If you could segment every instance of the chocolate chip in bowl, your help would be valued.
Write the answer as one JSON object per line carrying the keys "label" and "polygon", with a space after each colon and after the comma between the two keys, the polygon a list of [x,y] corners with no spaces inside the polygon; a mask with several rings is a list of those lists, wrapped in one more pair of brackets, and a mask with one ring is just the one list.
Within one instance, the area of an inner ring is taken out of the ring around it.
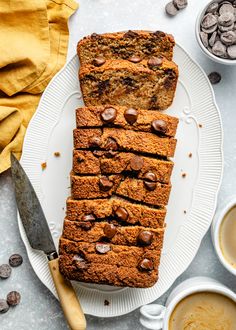
{"label": "chocolate chip in bowl", "polygon": [[204,53],[210,58],[215,61],[220,63],[229,65],[236,64],[236,3],[232,1],[214,0],[205,6],[205,7],[200,13],[197,19],[196,24],[196,37],[199,44]]}

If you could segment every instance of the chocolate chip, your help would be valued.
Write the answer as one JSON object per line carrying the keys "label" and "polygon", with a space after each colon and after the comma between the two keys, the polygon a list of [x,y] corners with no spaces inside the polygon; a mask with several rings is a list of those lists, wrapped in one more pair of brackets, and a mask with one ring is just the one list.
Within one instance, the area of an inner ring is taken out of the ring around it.
{"label": "chocolate chip", "polygon": [[227,49],[227,52],[230,58],[232,59],[236,59],[236,45],[231,45],[233,46],[229,46]]}
{"label": "chocolate chip", "polygon": [[86,159],[81,155],[80,154],[77,158],[77,163],[81,164],[79,163],[81,163]]}
{"label": "chocolate chip", "polygon": [[137,171],[141,170],[142,166],[143,168],[144,161],[142,157],[136,155],[132,157],[130,161],[130,166],[132,170]]}
{"label": "chocolate chip", "polygon": [[79,226],[83,229],[87,231],[91,229],[92,227],[92,223],[88,221],[84,222],[79,222]]}
{"label": "chocolate chip", "polygon": [[222,44],[222,42],[221,41],[217,41],[212,48],[212,53],[217,56],[225,58],[223,57],[226,57],[226,46]]}
{"label": "chocolate chip", "polygon": [[106,151],[104,154],[105,157],[108,158],[113,158],[119,153],[117,151],[109,150],[110,151]]}
{"label": "chocolate chip", "polygon": [[6,300],[2,299],[0,299],[0,313],[5,313],[9,310],[9,306]]}
{"label": "chocolate chip", "polygon": [[178,10],[175,6],[172,1],[168,3],[167,3],[165,7],[166,14],[168,14],[170,16],[175,16],[178,12]]}
{"label": "chocolate chip", "polygon": [[202,31],[208,34],[212,34],[213,32],[217,30],[217,24],[216,24],[211,27],[207,29],[202,27]]}
{"label": "chocolate chip", "polygon": [[9,263],[11,267],[16,267],[20,266],[23,262],[23,259],[21,255],[17,254],[12,254],[14,255],[11,255],[9,259]]}
{"label": "chocolate chip", "polygon": [[219,10],[219,13],[220,15],[228,13],[234,14],[234,8],[232,4],[228,2],[229,3],[226,3],[222,4]]}
{"label": "chocolate chip", "polygon": [[155,190],[157,185],[156,184],[155,182],[144,181],[144,184],[147,190],[152,191],[154,191]]}
{"label": "chocolate chip", "polygon": [[103,232],[104,230],[104,235],[108,238],[110,239],[114,237],[116,233],[117,230],[115,225],[107,223],[104,227]]}
{"label": "chocolate chip", "polygon": [[225,13],[223,13],[223,14],[219,16],[218,20],[218,24],[222,26],[231,26],[234,22],[234,14],[233,14],[229,12]]}
{"label": "chocolate chip", "polygon": [[152,124],[152,127],[155,132],[162,133],[162,134],[166,133],[167,129],[167,124],[164,120],[158,119],[160,120],[156,120],[152,121],[151,126]]}
{"label": "chocolate chip", "polygon": [[140,262],[139,266],[141,270],[145,270],[148,271],[153,270],[154,264],[153,266],[153,262],[149,259],[145,258]]}
{"label": "chocolate chip", "polygon": [[137,63],[141,62],[142,59],[138,56],[134,55],[132,56],[128,59],[130,62]]}
{"label": "chocolate chip", "polygon": [[102,121],[106,123],[110,123],[114,121],[116,117],[117,113],[116,109],[111,107],[107,108],[101,112],[101,117]]}
{"label": "chocolate chip", "polygon": [[208,34],[202,31],[200,33],[200,37],[202,42],[204,46],[204,47],[208,47]]}
{"label": "chocolate chip", "polygon": [[163,60],[163,58],[159,57],[152,57],[154,58],[150,58],[148,61],[148,66],[151,68],[158,67],[162,64]]}
{"label": "chocolate chip", "polygon": [[90,147],[99,147],[101,144],[101,138],[99,137],[93,137],[91,138],[89,143]]}
{"label": "chocolate chip", "polygon": [[97,252],[102,253],[100,254],[104,254],[110,251],[111,249],[109,244],[101,243],[96,243],[96,246],[95,247]]}
{"label": "chocolate chip", "polygon": [[105,147],[106,150],[111,150],[116,151],[118,148],[118,144],[117,146],[116,140],[110,137],[107,139],[107,141]]}
{"label": "chocolate chip", "polygon": [[221,42],[227,46],[229,46],[235,43],[236,41],[236,35],[235,31],[230,31],[226,32],[223,32],[220,37]]}
{"label": "chocolate chip", "polygon": [[124,35],[124,37],[135,38],[133,37],[138,37],[139,36],[138,33],[135,32],[131,30],[127,31]]}
{"label": "chocolate chip", "polygon": [[227,26],[223,26],[219,25],[219,29],[218,32],[220,36],[221,33],[219,32],[225,32],[232,31],[234,28],[234,23],[231,24],[233,25]]}
{"label": "chocolate chip", "polygon": [[212,72],[208,75],[209,81],[210,79],[211,84],[216,84],[220,82],[221,80],[221,75],[217,72]]}
{"label": "chocolate chip", "polygon": [[149,231],[148,231],[144,230],[146,231],[141,231],[138,236],[138,242],[142,245],[143,245],[147,246],[151,244],[153,239],[153,234]]}
{"label": "chocolate chip", "polygon": [[108,300],[104,300],[104,306],[109,306],[109,304],[110,304]]}
{"label": "chocolate chip", "polygon": [[206,11],[206,13],[213,13],[213,14],[217,12],[219,5],[217,2],[212,2],[214,3],[211,3],[208,7]]}
{"label": "chocolate chip", "polygon": [[11,271],[11,267],[7,264],[3,264],[1,265],[0,266],[0,278],[5,279],[10,277],[12,269]]}
{"label": "chocolate chip", "polygon": [[155,173],[148,171],[150,172],[146,172],[143,177],[144,179],[148,181],[155,182],[157,181],[157,177],[156,177]]}
{"label": "chocolate chip", "polygon": [[122,221],[126,221],[128,219],[129,215],[126,209],[122,207],[118,207],[116,211],[115,210],[115,215],[118,219]]}
{"label": "chocolate chip", "polygon": [[103,65],[106,61],[104,58],[100,57],[96,58],[92,61],[92,62],[94,66],[99,67]]}
{"label": "chocolate chip", "polygon": [[136,122],[138,117],[138,113],[136,109],[130,108],[128,109],[126,109],[124,113],[124,116],[127,122],[132,125]]}
{"label": "chocolate chip", "polygon": [[213,47],[214,44],[217,40],[216,41],[217,33],[218,32],[214,31],[209,39],[209,43],[210,47]]}
{"label": "chocolate chip", "polygon": [[188,5],[188,1],[186,0],[173,0],[173,2],[174,6],[178,9],[183,9]]}
{"label": "chocolate chip", "polygon": [[94,150],[93,153],[94,156],[98,158],[103,156],[104,155],[104,151],[98,150]]}
{"label": "chocolate chip", "polygon": [[104,191],[109,191],[113,186],[113,182],[109,180],[106,176],[102,176],[99,180],[100,189]]}
{"label": "chocolate chip", "polygon": [[73,258],[72,260],[73,264],[75,264],[77,268],[83,270],[88,268],[88,264],[84,258],[79,255],[76,254]]}
{"label": "chocolate chip", "polygon": [[158,30],[156,32],[155,30],[152,34],[160,38],[163,38],[167,35],[163,32]]}
{"label": "chocolate chip", "polygon": [[92,214],[85,214],[87,215],[82,215],[84,216],[80,219],[83,221],[95,221],[96,219],[94,215]]}
{"label": "chocolate chip", "polygon": [[7,301],[8,305],[13,306],[15,306],[19,304],[21,299],[21,296],[19,292],[15,291],[12,291],[8,293],[7,297]]}
{"label": "chocolate chip", "polygon": [[217,20],[216,16],[210,13],[209,13],[207,14],[203,17],[203,18],[201,22],[201,27],[205,29],[207,29],[211,28],[216,25],[217,25]]}
{"label": "chocolate chip", "polygon": [[91,36],[91,38],[95,39],[101,37],[96,33],[92,33]]}

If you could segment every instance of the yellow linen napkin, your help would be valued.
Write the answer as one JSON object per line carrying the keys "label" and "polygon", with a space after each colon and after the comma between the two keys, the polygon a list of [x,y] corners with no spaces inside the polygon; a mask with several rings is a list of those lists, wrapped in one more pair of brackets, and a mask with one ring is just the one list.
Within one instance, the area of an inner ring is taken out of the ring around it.
{"label": "yellow linen napkin", "polygon": [[66,60],[68,40],[68,28],[67,23],[68,19],[78,7],[78,4],[72,0],[37,0],[33,1],[23,0],[6,0],[0,2],[0,173],[10,167],[10,154],[11,150],[20,159],[23,141],[27,126],[32,116],[36,109],[42,93],[49,82],[58,70],[62,67]]}

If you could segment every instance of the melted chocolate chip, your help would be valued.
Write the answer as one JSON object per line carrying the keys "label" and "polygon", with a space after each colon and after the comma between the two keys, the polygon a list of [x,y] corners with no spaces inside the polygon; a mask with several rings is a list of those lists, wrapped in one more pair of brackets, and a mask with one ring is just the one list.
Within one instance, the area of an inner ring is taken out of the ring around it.
{"label": "melted chocolate chip", "polygon": [[106,176],[104,176],[100,178],[99,181],[100,189],[104,191],[108,191],[112,188],[113,184],[113,182],[109,180]]}
{"label": "melted chocolate chip", "polygon": [[150,58],[148,61],[148,66],[151,68],[157,67],[161,65],[163,61],[164,60],[160,57],[152,57],[154,58]]}
{"label": "melted chocolate chip", "polygon": [[110,150],[104,153],[105,157],[110,158],[114,158],[117,154],[117,152],[112,150]]}
{"label": "melted chocolate chip", "polygon": [[135,32],[131,30],[127,31],[124,35],[124,37],[130,37],[128,38],[138,37],[138,33]]}
{"label": "melted chocolate chip", "polygon": [[104,155],[104,151],[98,150],[94,150],[93,153],[94,156],[98,158],[103,156]]}
{"label": "melted chocolate chip", "polygon": [[85,215],[82,217],[82,221],[95,221],[96,218],[95,217],[93,214],[89,214]]}
{"label": "melted chocolate chip", "polygon": [[118,207],[116,211],[115,210],[115,215],[118,219],[122,221],[126,221],[128,219],[129,215],[126,209],[122,207]]}
{"label": "melted chocolate chip", "polygon": [[156,184],[155,182],[144,181],[144,184],[147,190],[152,191],[154,191],[155,190],[157,185]]}
{"label": "melted chocolate chip", "polygon": [[117,229],[115,228],[117,227],[112,224],[107,223],[104,227],[104,235],[108,238],[110,239],[114,237],[116,233]]}
{"label": "melted chocolate chip", "polygon": [[142,245],[143,245],[147,246],[151,244],[153,239],[153,234],[149,231],[141,231],[138,236],[138,242]]}
{"label": "melted chocolate chip", "polygon": [[106,123],[110,123],[114,121],[116,117],[117,113],[116,109],[111,107],[107,108],[101,112],[101,117],[102,121]]}
{"label": "melted chocolate chip", "polygon": [[81,228],[87,231],[91,229],[92,227],[92,223],[88,221],[84,222],[80,222],[79,225]]}
{"label": "melted chocolate chip", "polygon": [[157,181],[157,177],[156,177],[155,173],[148,171],[150,172],[146,172],[143,177],[144,179],[148,181],[155,182]]}
{"label": "melted chocolate chip", "polygon": [[139,266],[141,270],[143,270],[148,271],[153,270],[153,262],[149,259],[145,258],[140,262]]}
{"label": "melted chocolate chip", "polygon": [[96,243],[96,246],[95,247],[97,252],[103,254],[104,254],[110,251],[111,249],[109,244],[100,243]]}
{"label": "melted chocolate chip", "polygon": [[157,30],[158,31],[153,32],[153,34],[159,37],[165,37],[165,33],[161,31]]}
{"label": "melted chocolate chip", "polygon": [[130,62],[137,63],[141,62],[142,59],[138,56],[134,55],[132,56],[128,59]]}
{"label": "melted chocolate chip", "polygon": [[103,65],[106,61],[104,58],[100,57],[96,58],[95,58],[92,63],[93,63],[94,66],[99,67]]}
{"label": "melted chocolate chip", "polygon": [[101,37],[96,33],[92,33],[91,36],[91,38],[95,39]]}
{"label": "melted chocolate chip", "polygon": [[84,161],[84,157],[80,155],[77,157],[77,162],[80,163]]}
{"label": "melted chocolate chip", "polygon": [[89,143],[90,147],[99,147],[101,144],[101,138],[99,137],[92,137]]}
{"label": "melted chocolate chip", "polygon": [[142,157],[138,156],[135,155],[135,157],[134,155],[130,161],[130,166],[132,170],[137,171],[141,170],[141,169],[143,166],[144,162]]}
{"label": "melted chocolate chip", "polygon": [[84,258],[78,255],[75,255],[72,260],[72,261],[76,266],[78,269],[83,270],[88,268],[88,264]]}
{"label": "melted chocolate chip", "polygon": [[107,140],[105,147],[106,150],[111,150],[116,151],[118,148],[118,146],[115,139],[109,137]]}
{"label": "melted chocolate chip", "polygon": [[160,120],[156,120],[152,121],[151,125],[152,125],[153,130],[158,133],[165,134],[167,130],[167,124],[164,120],[158,119]]}
{"label": "melted chocolate chip", "polygon": [[128,123],[132,125],[136,122],[138,117],[138,113],[136,109],[130,108],[126,110],[125,109],[124,116],[125,118]]}

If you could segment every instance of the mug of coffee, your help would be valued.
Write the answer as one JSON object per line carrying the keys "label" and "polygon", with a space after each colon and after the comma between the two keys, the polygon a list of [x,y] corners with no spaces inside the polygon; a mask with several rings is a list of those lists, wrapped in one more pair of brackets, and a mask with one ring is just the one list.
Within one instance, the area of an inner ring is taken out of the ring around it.
{"label": "mug of coffee", "polygon": [[236,238],[235,240],[236,234],[236,198],[234,198],[220,211],[214,219],[211,229],[212,237],[213,242],[216,253],[220,261],[225,268],[233,274],[236,275]]}
{"label": "mug of coffee", "polygon": [[235,329],[236,321],[236,294],[224,285],[213,279],[206,277],[194,277],[183,282],[174,289],[167,300],[166,306],[155,304],[145,305],[140,308],[140,323],[145,327],[149,329],[157,330],[161,329],[166,330],[196,329],[201,330],[210,329],[214,330],[219,329],[230,330]]}

